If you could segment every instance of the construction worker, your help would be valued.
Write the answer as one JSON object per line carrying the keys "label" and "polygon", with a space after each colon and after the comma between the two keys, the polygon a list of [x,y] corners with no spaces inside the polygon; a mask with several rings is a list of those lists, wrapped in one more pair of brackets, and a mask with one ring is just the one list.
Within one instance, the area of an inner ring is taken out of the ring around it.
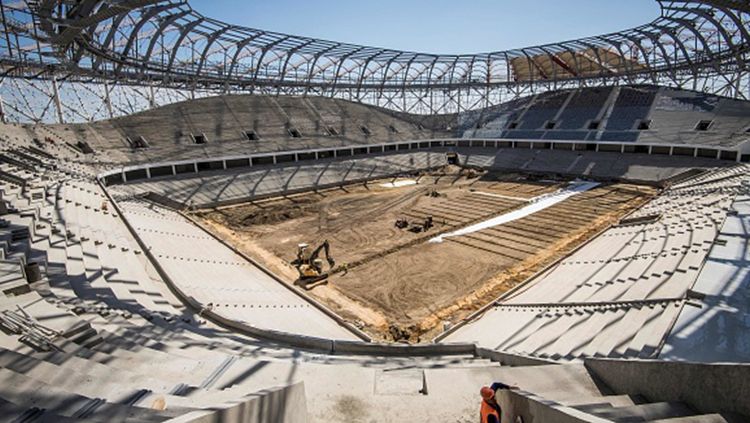
{"label": "construction worker", "polygon": [[490,386],[485,386],[481,388],[480,392],[482,399],[480,410],[480,423],[501,423],[501,410],[495,398],[496,391],[504,389],[507,390],[518,388],[514,386],[509,386],[499,382],[495,382]]}

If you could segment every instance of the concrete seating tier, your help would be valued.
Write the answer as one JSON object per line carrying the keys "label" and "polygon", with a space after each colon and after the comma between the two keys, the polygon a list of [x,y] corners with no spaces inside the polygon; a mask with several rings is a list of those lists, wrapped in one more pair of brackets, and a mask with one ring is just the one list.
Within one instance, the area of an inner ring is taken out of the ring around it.
{"label": "concrete seating tier", "polygon": [[713,168],[719,164],[713,159],[635,154],[629,153],[591,152],[556,150],[534,150],[521,148],[509,149],[495,149],[473,148],[459,151],[465,155],[464,163],[468,165],[500,170],[518,170],[532,172],[578,176],[617,180],[618,179],[653,183],[666,180],[694,168]]}
{"label": "concrete seating tier", "polygon": [[274,166],[260,166],[251,168],[201,174],[180,176],[176,178],[145,180],[118,187],[117,190],[128,195],[151,192],[162,194],[177,202],[199,206],[235,202],[270,194],[288,193],[303,189],[319,188],[390,176],[407,175],[428,169],[443,166],[445,162],[445,152],[417,152],[415,153],[386,155],[346,160],[322,160],[314,163]]}
{"label": "concrete seating tier", "polygon": [[447,342],[464,342],[477,341],[482,347],[534,357],[558,360],[570,360],[585,357],[606,357],[655,358],[659,345],[683,305],[683,301],[635,302],[609,304],[539,305],[530,306],[500,305],[489,310],[478,320],[469,324],[447,338]]}
{"label": "concrete seating tier", "polygon": [[747,296],[750,285],[748,244],[750,236],[747,230],[750,219],[750,210],[747,205],[750,197],[746,191],[736,196],[726,219],[720,227],[717,239],[713,245],[692,289],[696,299],[683,309],[665,345],[661,357],[670,360],[698,362],[735,362],[746,363],[750,358],[750,343],[747,318],[749,312]]}
{"label": "concrete seating tier", "polygon": [[[735,147],[747,140],[747,130],[750,125],[747,102],[711,96],[704,93],[651,86],[629,86],[620,88],[585,88],[576,90],[547,93],[512,101],[477,111],[468,111],[458,115],[455,136],[467,138],[497,138],[547,140],[576,140],[626,142],[638,142]],[[699,121],[712,121],[708,130],[696,130]],[[553,122],[555,127],[546,127],[547,122]]]}
{"label": "concrete seating tier", "polygon": [[[152,254],[157,257],[162,267],[169,275],[173,283],[197,301],[219,313],[256,327],[331,339],[358,340],[354,335],[285,287],[196,226],[178,213],[140,201],[131,200],[120,203],[121,209]],[[180,242],[186,238],[190,239],[190,243]]]}

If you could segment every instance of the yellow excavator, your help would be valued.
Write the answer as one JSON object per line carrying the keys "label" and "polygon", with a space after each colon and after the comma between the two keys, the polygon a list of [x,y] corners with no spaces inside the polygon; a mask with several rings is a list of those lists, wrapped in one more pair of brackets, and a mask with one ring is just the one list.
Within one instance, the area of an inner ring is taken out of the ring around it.
{"label": "yellow excavator", "polygon": [[[307,285],[327,279],[329,273],[335,266],[335,261],[330,254],[330,245],[327,239],[322,244],[310,252],[308,252],[310,247],[308,244],[298,244],[297,257],[292,263],[297,269],[299,273],[299,282],[304,285]],[[324,264],[322,259],[319,258],[321,251],[324,251],[326,260],[329,266],[328,272],[324,272],[323,268]]]}

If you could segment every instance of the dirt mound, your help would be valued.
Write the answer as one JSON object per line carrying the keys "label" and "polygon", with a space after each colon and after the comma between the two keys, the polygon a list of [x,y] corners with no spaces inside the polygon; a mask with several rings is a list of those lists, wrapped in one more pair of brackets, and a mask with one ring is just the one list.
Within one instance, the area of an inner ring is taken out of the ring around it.
{"label": "dirt mound", "polygon": [[312,213],[311,207],[299,206],[293,206],[295,207],[278,208],[270,210],[259,210],[248,214],[241,218],[240,222],[232,222],[234,223],[246,226],[272,224],[279,223],[305,216]]}
{"label": "dirt mound", "polygon": [[238,208],[225,213],[227,217],[226,220],[228,224],[237,228],[241,228],[258,225],[270,225],[277,224],[318,213],[320,209],[320,203],[317,199],[306,197],[283,203],[265,205],[261,204],[252,207]]}
{"label": "dirt mound", "polygon": [[423,331],[419,329],[418,325],[400,326],[402,325],[391,324],[388,330],[388,334],[390,337],[389,341],[396,342],[406,342],[412,344],[421,342],[420,335]]}

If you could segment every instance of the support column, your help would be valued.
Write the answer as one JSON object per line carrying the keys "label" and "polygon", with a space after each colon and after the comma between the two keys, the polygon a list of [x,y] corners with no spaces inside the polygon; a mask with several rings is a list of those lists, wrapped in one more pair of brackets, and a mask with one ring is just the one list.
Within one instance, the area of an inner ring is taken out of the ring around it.
{"label": "support column", "polygon": [[155,93],[153,85],[149,85],[149,100],[150,108],[152,109],[156,107],[155,94]]}
{"label": "support column", "polygon": [[[0,122],[4,124],[7,124],[7,118],[5,112],[4,102],[1,93],[0,95]],[[0,82],[0,89],[2,88],[2,84]]]}
{"label": "support column", "polygon": [[[5,108],[3,99],[1,94],[2,90],[3,82],[4,82],[1,78],[0,81],[0,122],[4,124],[7,124],[7,118],[5,112]],[[1,9],[3,7],[1,6],[0,6]]]}
{"label": "support column", "polygon": [[64,123],[61,101],[59,93],[58,83],[56,77],[53,76],[52,80],[52,84],[54,100],[59,125]]}
{"label": "support column", "polygon": [[104,81],[105,99],[105,104],[107,108],[109,116],[110,119],[114,118],[113,108],[112,106],[110,94],[110,87],[108,83]]}

